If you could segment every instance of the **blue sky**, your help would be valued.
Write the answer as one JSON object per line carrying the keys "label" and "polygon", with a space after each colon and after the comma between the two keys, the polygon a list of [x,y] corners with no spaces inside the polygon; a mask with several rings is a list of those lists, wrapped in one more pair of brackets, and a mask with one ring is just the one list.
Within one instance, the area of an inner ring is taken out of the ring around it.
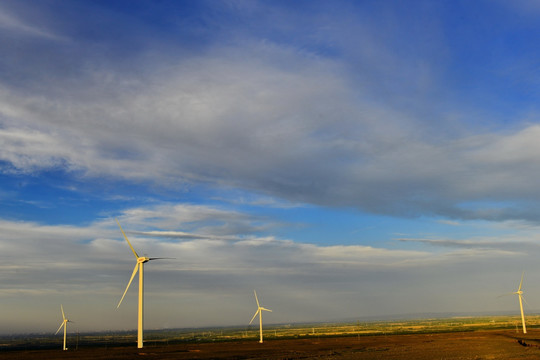
{"label": "blue sky", "polygon": [[130,290],[120,309],[115,308],[134,266],[132,256],[113,218],[118,218],[139,253],[176,259],[151,262],[146,268],[146,328],[157,328],[247,324],[255,309],[252,293],[256,288],[265,307],[275,310],[265,318],[276,323],[437,312],[517,311],[517,299],[495,297],[516,289],[522,271],[526,272],[524,289],[531,311],[539,308],[540,236],[540,200],[537,181],[540,170],[539,64],[540,4],[532,1],[158,1],[3,1],[0,5],[0,295],[1,333],[56,331],[61,303],[80,331],[136,328],[136,287]]}

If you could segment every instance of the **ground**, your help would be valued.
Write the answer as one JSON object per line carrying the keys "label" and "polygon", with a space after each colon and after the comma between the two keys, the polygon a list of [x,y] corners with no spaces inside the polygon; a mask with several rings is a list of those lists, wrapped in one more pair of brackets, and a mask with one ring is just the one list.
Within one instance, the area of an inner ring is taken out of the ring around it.
{"label": "ground", "polygon": [[342,360],[353,359],[413,359],[417,360],[426,359],[494,360],[505,359],[540,359],[540,330],[532,329],[525,336],[512,330],[501,330],[401,335],[391,335],[313,338],[308,339],[270,340],[260,344],[256,341],[245,341],[191,344],[150,345],[138,350],[135,345],[131,347],[91,347],[65,351],[55,350],[16,351],[12,350],[0,351],[0,358],[5,360],[16,359],[93,359],[217,359],[226,360],[259,359],[271,360],[316,359]]}

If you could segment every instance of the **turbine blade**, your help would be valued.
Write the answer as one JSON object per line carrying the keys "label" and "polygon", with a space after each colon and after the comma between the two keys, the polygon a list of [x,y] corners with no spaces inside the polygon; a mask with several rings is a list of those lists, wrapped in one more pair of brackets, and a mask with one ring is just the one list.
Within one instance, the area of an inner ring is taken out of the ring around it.
{"label": "turbine blade", "polygon": [[57,334],[64,325],[65,324],[63,321],[58,329],[55,333],[55,336]]}
{"label": "turbine blade", "polygon": [[530,306],[523,295],[521,295],[521,297],[526,305],[530,308]]}
{"label": "turbine blade", "polygon": [[148,258],[148,260],[152,260],[163,259],[175,259],[177,258],[163,257],[151,257],[153,258]]}
{"label": "turbine blade", "polygon": [[251,324],[256,317],[259,313],[260,312],[260,308],[259,308],[254,315],[248,325],[252,325]]}
{"label": "turbine blade", "polygon": [[67,319],[65,317],[65,315],[62,304],[61,305],[61,309],[63,320]]}
{"label": "turbine blade", "polygon": [[260,309],[266,311],[272,312],[272,310],[264,308],[265,307],[261,307]]}
{"label": "turbine blade", "polygon": [[138,270],[139,263],[136,263],[136,264],[131,277],[129,281],[125,291],[122,297],[117,306],[118,309],[121,303],[122,303],[123,299],[125,296],[136,274]]}
{"label": "turbine blade", "polygon": [[511,293],[507,293],[497,296],[497,298],[499,298],[504,296],[513,295],[517,293],[515,292],[509,292]]}
{"label": "turbine blade", "polygon": [[257,295],[255,289],[254,292],[258,308],[260,308],[260,307]]}
{"label": "turbine blade", "polygon": [[139,258],[138,254],[136,252],[129,241],[118,220],[115,218],[116,221],[124,237],[134,254],[137,259]]}
{"label": "turbine blade", "polygon": [[519,291],[521,290],[523,281],[524,273],[523,271],[522,275],[518,290]]}

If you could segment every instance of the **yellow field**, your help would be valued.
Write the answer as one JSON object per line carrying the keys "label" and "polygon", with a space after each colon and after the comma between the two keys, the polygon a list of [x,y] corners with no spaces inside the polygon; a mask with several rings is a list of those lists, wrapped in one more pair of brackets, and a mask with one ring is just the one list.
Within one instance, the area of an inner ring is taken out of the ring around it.
{"label": "yellow field", "polygon": [[[441,319],[421,319],[396,321],[342,323],[326,323],[279,325],[268,325],[264,327],[264,339],[302,338],[332,336],[356,336],[402,334],[427,333],[467,331],[516,328],[516,332],[522,332],[520,316],[491,316],[489,317],[460,317]],[[187,331],[179,330],[173,330],[167,333],[167,341],[217,341],[238,340],[258,337],[258,327],[247,327],[243,329],[233,328],[194,330]],[[540,315],[528,315],[527,320],[527,328],[540,327]],[[155,333],[147,332],[147,341],[163,341],[165,335],[163,331],[157,331]]]}

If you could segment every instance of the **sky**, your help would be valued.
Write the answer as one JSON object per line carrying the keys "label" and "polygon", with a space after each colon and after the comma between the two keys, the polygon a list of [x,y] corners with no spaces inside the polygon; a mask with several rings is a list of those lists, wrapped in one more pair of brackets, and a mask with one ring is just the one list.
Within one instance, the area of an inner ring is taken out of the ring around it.
{"label": "sky", "polygon": [[116,223],[117,218],[140,256],[171,257],[145,263],[145,329],[247,325],[257,308],[252,291],[257,290],[261,305],[274,311],[265,315],[265,323],[311,322],[439,313],[519,313],[518,298],[496,296],[517,290],[523,270],[526,313],[540,309],[540,144],[540,3],[536,1],[260,1],[254,0],[192,1],[47,1],[7,0],[0,2],[0,321],[0,333],[55,332],[61,321],[60,303],[77,332],[136,329],[137,283],[133,283],[120,308],[116,308],[136,262]]}

